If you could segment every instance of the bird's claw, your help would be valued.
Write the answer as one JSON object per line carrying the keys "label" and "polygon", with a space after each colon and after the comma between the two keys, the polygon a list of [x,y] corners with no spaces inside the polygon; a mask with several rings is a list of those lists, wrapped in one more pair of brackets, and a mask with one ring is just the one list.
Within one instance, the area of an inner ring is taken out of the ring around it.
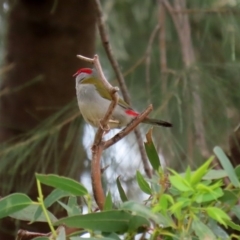
{"label": "bird's claw", "polygon": [[104,128],[101,122],[101,121],[100,119],[99,124],[100,126],[103,131],[104,131],[104,135],[108,133],[110,130],[110,129],[109,125],[106,125],[106,128]]}

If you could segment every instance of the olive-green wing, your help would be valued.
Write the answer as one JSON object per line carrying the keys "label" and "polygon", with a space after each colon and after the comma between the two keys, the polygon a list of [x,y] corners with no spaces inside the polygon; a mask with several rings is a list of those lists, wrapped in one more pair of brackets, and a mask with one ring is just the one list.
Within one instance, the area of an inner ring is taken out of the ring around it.
{"label": "olive-green wing", "polygon": [[[84,79],[81,83],[82,84],[91,84],[95,85],[96,88],[103,98],[104,98],[110,101],[112,100],[112,98],[110,94],[106,89],[103,84],[100,80],[97,80],[98,82],[96,83],[96,78],[95,80],[92,76],[91,78]],[[119,98],[118,104],[124,108],[129,109],[133,109],[121,98]]]}

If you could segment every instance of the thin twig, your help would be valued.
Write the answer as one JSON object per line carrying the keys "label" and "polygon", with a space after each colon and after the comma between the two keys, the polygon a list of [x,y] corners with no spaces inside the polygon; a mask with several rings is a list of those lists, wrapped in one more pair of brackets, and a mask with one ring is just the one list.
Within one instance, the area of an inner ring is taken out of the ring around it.
{"label": "thin twig", "polygon": [[151,57],[151,53],[153,42],[155,38],[158,31],[159,31],[160,25],[156,25],[150,36],[147,47],[145,54],[145,58],[146,74],[146,89],[148,102],[152,101],[151,100],[150,85],[151,85],[150,80],[150,73]]}
{"label": "thin twig", "polygon": [[[159,40],[160,58],[160,65],[161,73],[163,74],[166,72],[167,68],[167,59],[166,42],[166,29],[165,24],[166,18],[165,14],[166,10],[164,5],[161,0],[159,0],[158,6],[159,14],[159,25],[161,25],[161,28],[159,32]],[[165,85],[165,81],[162,80],[163,86],[164,84]],[[166,91],[165,86],[164,86],[164,89],[161,90]]]}
{"label": "thin twig", "polygon": [[[109,60],[115,72],[123,97],[126,102],[131,105],[130,102],[130,97],[124,79],[123,75],[120,70],[118,63],[114,57],[112,49],[110,44],[109,39],[106,28],[104,23],[102,10],[100,0],[95,0],[95,3],[97,15],[97,22],[99,31],[103,45]],[[136,128],[134,131],[136,137],[144,168],[148,177],[151,177],[151,171],[147,158],[143,145],[143,140],[142,140],[140,131]]]}
{"label": "thin twig", "polygon": [[120,70],[120,68],[117,61],[114,59],[112,48],[110,44],[109,39],[106,28],[104,23],[102,9],[101,5],[100,0],[95,0],[95,4],[97,13],[97,22],[100,35],[103,45],[109,60],[113,68],[117,78],[119,85],[120,88],[123,95],[124,100],[129,104],[130,104],[130,97],[128,92],[127,87],[125,83],[124,78]]}
{"label": "thin twig", "polygon": [[77,55],[77,59],[78,58],[84,61],[94,64],[94,59],[93,58],[89,58],[81,55]]}
{"label": "thin twig", "polygon": [[106,149],[113,145],[114,144],[119,141],[124,137],[127,135],[141,123],[152,110],[153,109],[152,105],[149,105],[147,109],[136,117],[129,125],[113,137],[104,143],[104,149]]}
{"label": "thin twig", "polygon": [[[51,238],[52,233],[51,232],[47,233],[32,232],[21,229],[19,229],[17,233],[17,235],[16,240],[29,240],[34,238],[39,237]],[[60,225],[56,230],[57,232],[61,231],[59,230],[64,227],[66,235],[67,236],[71,235],[72,234],[80,231],[84,229],[80,228],[72,228],[65,226]]]}
{"label": "thin twig", "polygon": [[180,26],[178,20],[177,15],[173,13],[173,8],[170,3],[166,0],[162,0],[162,2],[165,6],[172,19],[175,26],[175,28],[180,39],[181,34],[182,36]]}

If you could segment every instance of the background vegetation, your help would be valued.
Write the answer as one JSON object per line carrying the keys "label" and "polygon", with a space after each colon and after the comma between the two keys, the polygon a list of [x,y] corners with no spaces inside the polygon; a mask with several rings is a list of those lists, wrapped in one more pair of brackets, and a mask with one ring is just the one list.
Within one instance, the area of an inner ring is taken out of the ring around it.
{"label": "background vegetation", "polygon": [[[236,164],[239,160],[238,136],[240,88],[239,73],[239,53],[240,49],[239,32],[239,22],[240,4],[238,0],[212,0],[192,1],[176,0],[168,1],[106,0],[102,2],[104,16],[115,56],[118,60],[131,96],[132,105],[141,112],[149,103],[153,103],[154,109],[153,116],[170,121],[175,125],[171,130],[160,128],[154,129],[154,136],[159,154],[164,158],[168,165],[178,170],[182,169],[188,164],[195,167],[210,156],[215,145],[220,145]],[[18,0],[16,1],[1,1],[1,34],[2,58],[0,98],[0,162],[1,196],[14,192],[31,192],[30,196],[34,198],[36,194],[33,172],[55,173],[87,181],[90,159],[89,151],[92,141],[93,130],[82,121],[76,104],[74,81],[71,76],[78,68],[87,65],[75,58],[76,53],[92,57],[95,52],[99,53],[106,73],[113,85],[118,85],[95,28],[96,16],[93,1],[38,1]],[[107,152],[104,156],[103,166],[112,163],[104,177],[105,184],[112,183],[112,189],[116,188],[112,180],[121,174],[124,188],[135,196],[135,170],[142,169],[141,158],[133,134]],[[172,5],[175,10],[171,12],[165,2]],[[6,227],[2,227],[2,237],[7,234]],[[141,131],[145,133],[148,126],[142,126]]]}

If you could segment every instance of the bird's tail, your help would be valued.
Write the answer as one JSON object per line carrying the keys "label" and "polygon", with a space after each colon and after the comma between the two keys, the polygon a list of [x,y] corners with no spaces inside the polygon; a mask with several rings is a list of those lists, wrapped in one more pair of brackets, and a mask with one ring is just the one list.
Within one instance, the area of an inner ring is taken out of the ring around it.
{"label": "bird's tail", "polygon": [[156,125],[161,126],[168,127],[172,127],[172,124],[168,122],[156,119],[146,118],[141,122],[148,124]]}

